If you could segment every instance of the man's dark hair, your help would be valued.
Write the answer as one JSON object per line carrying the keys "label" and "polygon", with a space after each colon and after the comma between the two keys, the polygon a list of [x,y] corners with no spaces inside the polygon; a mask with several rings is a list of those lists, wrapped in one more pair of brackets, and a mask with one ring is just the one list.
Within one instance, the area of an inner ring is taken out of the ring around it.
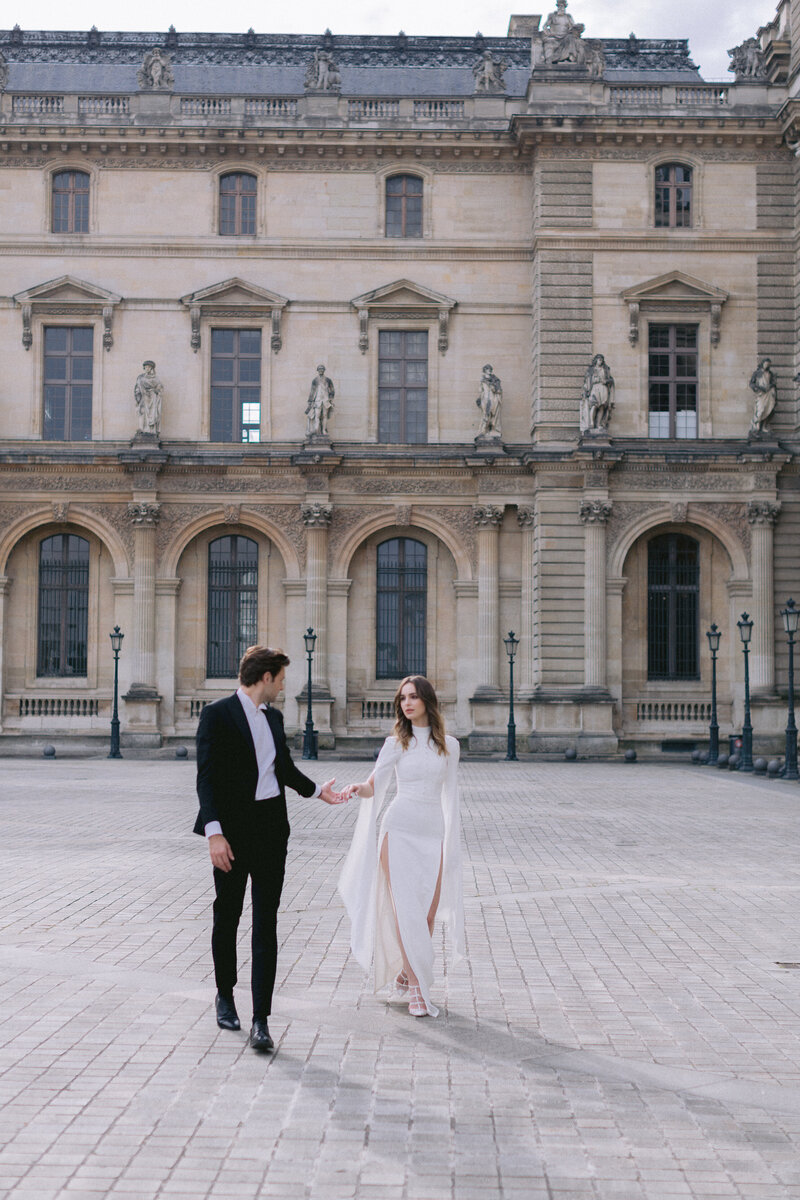
{"label": "man's dark hair", "polygon": [[274,678],[280,673],[281,669],[289,665],[291,659],[281,650],[259,645],[255,645],[246,649],[241,659],[239,667],[239,682],[244,687],[249,687],[260,681],[265,673],[269,672]]}

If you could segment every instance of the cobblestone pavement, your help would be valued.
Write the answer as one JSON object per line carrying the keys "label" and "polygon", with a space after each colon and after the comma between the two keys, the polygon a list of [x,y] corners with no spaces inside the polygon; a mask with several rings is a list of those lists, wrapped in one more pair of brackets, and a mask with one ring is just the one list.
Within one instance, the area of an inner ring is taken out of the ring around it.
{"label": "cobblestone pavement", "polygon": [[[209,941],[210,874],[204,843],[192,836],[194,771],[190,762],[7,759],[0,764],[3,835],[0,1043],[0,1197],[30,1200],[125,1198],[364,1200],[670,1200],[674,1197],[800,1198],[800,971],[777,964],[800,963],[800,787],[687,766],[474,763],[463,766],[468,963],[436,982],[440,1019],[413,1020],[402,1005],[373,996],[347,950],[347,927],[334,884],[356,813],[293,797],[290,855],[281,921],[278,997],[271,1024],[278,1051],[265,1059],[246,1047],[246,1035],[217,1030],[212,1011]],[[365,764],[335,763],[340,782],[364,776]],[[247,987],[239,985],[239,1012],[249,1025]],[[331,764],[319,763],[309,773],[325,779]]]}

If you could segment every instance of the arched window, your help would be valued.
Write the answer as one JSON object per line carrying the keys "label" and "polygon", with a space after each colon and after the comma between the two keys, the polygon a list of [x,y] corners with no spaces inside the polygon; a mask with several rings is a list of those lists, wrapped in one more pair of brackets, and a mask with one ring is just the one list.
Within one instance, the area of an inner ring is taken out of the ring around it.
{"label": "arched window", "polygon": [[257,544],[249,538],[234,535],[218,538],[210,543],[208,565],[208,605],[207,678],[230,678],[237,676],[239,663],[245,649],[257,642],[258,552]]}
{"label": "arched window", "polygon": [[220,178],[219,205],[219,231],[221,235],[254,235],[256,231],[256,204],[257,182],[255,177],[246,173],[238,172],[224,175]]}
{"label": "arched window", "polygon": [[692,168],[684,164],[672,163],[658,166],[655,171],[655,227],[690,227],[692,223]]}
{"label": "arched window", "polygon": [[386,221],[385,228],[387,237],[410,238],[421,238],[423,233],[422,227],[423,183],[421,177],[410,175],[393,175],[386,180],[386,195],[385,199]]}
{"label": "arched window", "polygon": [[89,174],[81,171],[69,170],[55,173],[52,178],[52,232],[57,233],[87,233],[89,229],[89,207],[90,179]]}
{"label": "arched window", "polygon": [[670,533],[653,538],[648,545],[648,680],[686,680],[699,678],[698,628],[699,612],[699,545],[692,537],[676,533]]}
{"label": "arched window", "polygon": [[377,590],[376,679],[395,679],[411,674],[424,674],[426,669],[427,548],[424,544],[410,538],[393,538],[377,546]]}
{"label": "arched window", "polygon": [[38,637],[37,674],[41,677],[87,676],[89,565],[89,542],[80,536],[58,534],[45,539],[40,543],[39,568]]}

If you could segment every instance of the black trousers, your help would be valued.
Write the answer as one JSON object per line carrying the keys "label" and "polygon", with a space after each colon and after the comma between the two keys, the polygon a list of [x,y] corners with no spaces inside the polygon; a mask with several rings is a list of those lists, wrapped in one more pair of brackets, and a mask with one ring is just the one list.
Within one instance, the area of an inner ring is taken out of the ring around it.
{"label": "black trousers", "polygon": [[213,869],[216,897],[213,907],[212,951],[217,989],[223,995],[230,995],[237,981],[237,931],[249,877],[251,881],[252,916],[252,951],[251,982],[254,1020],[264,1020],[270,1015],[277,963],[277,916],[283,884],[289,829],[284,799],[253,802],[241,831],[229,839],[234,857],[232,868],[229,872]]}

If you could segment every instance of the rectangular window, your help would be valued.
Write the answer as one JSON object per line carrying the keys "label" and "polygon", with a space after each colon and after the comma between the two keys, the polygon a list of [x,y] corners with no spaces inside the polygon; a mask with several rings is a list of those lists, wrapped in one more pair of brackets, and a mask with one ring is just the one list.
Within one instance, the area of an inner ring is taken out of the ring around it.
{"label": "rectangular window", "polygon": [[649,325],[649,437],[654,438],[697,438],[697,425],[698,358],[696,325]]}
{"label": "rectangular window", "polygon": [[37,674],[41,677],[87,676],[89,560],[89,542],[76,535],[56,535],[41,541],[39,563],[38,649]]}
{"label": "rectangular window", "polygon": [[79,171],[65,171],[54,174],[52,184],[52,230],[56,233],[87,233],[89,229],[89,192],[90,178],[87,173]]}
{"label": "rectangular window", "polygon": [[410,674],[424,674],[426,669],[427,547],[413,539],[401,538],[382,542],[377,548],[376,659],[376,679],[395,679]]}
{"label": "rectangular window", "polygon": [[44,408],[43,439],[75,441],[91,439],[93,361],[93,328],[73,328],[57,326],[44,328]]}
{"label": "rectangular window", "polygon": [[422,238],[423,199],[423,181],[419,177],[406,175],[391,176],[386,182],[386,237]]}
{"label": "rectangular window", "polygon": [[428,358],[428,331],[407,331],[381,330],[379,334],[378,418],[378,441],[385,443],[423,443],[427,442]]}
{"label": "rectangular window", "polygon": [[211,403],[210,440],[221,442],[243,442],[252,443],[260,441],[261,406],[261,330],[213,329],[211,333]]}

